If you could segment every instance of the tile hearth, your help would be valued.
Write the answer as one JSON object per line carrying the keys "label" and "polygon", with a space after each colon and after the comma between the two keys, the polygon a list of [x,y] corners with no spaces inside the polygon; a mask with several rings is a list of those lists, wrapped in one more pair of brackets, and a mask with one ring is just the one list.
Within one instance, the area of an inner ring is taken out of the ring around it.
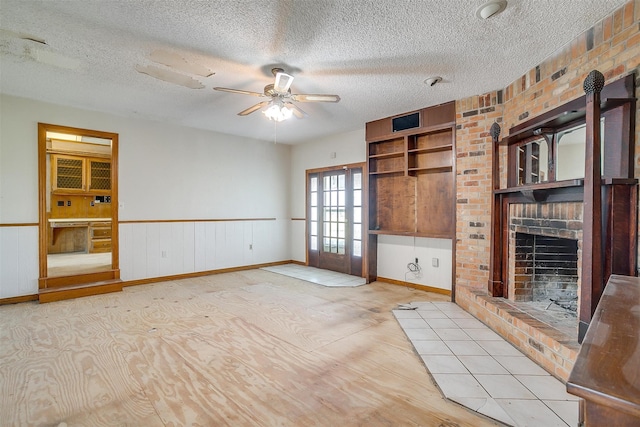
{"label": "tile hearth", "polygon": [[445,397],[489,417],[515,427],[532,426],[574,426],[578,424],[578,398],[567,393],[563,383],[548,373],[493,331],[454,303],[444,302],[414,302],[392,312],[441,390]]}

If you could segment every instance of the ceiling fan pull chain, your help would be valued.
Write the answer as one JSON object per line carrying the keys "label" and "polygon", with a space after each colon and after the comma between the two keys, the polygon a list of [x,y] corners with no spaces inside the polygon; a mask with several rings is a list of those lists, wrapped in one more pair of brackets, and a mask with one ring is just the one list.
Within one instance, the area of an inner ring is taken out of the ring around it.
{"label": "ceiling fan pull chain", "polygon": [[277,121],[273,121],[274,125],[274,145],[277,144]]}

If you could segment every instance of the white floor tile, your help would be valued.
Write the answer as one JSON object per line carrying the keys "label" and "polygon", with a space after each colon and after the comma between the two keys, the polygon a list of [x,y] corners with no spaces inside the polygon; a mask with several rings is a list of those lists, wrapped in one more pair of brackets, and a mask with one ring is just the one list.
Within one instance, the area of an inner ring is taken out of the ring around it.
{"label": "white floor tile", "polygon": [[524,399],[536,399],[536,396],[532,393],[516,379],[510,375],[490,375],[479,374],[474,375],[477,380],[491,396],[497,399],[501,398]]}
{"label": "white floor tile", "polygon": [[439,310],[418,310],[418,313],[425,319],[448,319],[447,315]]}
{"label": "white floor tile", "polygon": [[443,340],[448,341],[471,341],[472,339],[461,329],[456,328],[454,329],[447,328],[441,329],[443,328],[433,329],[439,337]]}
{"label": "white floor tile", "polygon": [[439,336],[435,332],[435,331],[429,328],[422,329],[404,329],[404,331],[407,336],[411,341],[418,340],[433,340],[440,341]]}
{"label": "white floor tile", "polygon": [[419,319],[410,319],[412,318],[407,319],[399,318],[401,319],[397,319],[398,323],[400,324],[403,329],[424,329],[429,328],[429,326],[426,322],[425,320]]}
{"label": "white floor tile", "polygon": [[433,374],[469,374],[469,372],[461,362],[456,357],[451,355],[447,356],[443,355],[421,355],[422,358],[429,372]]}
{"label": "white floor tile", "polygon": [[491,356],[457,356],[460,360],[469,371],[473,374],[481,374],[504,375],[510,375],[508,371],[503,367]]}
{"label": "white floor tile", "polygon": [[541,375],[545,376],[550,374],[523,354],[518,356],[494,356],[495,359],[512,374],[517,375]]}
{"label": "white floor tile", "polygon": [[563,384],[482,323],[453,303],[447,302],[413,302],[406,305],[420,307],[416,310],[394,310],[393,313],[445,396],[480,413],[506,424],[518,427],[548,427],[559,426],[564,427],[577,425],[578,409],[577,397],[568,394]]}
{"label": "white floor tile", "polygon": [[491,330],[487,328],[483,329],[469,329],[465,332],[473,339],[477,341],[503,341],[503,338],[499,335]]}
{"label": "white floor tile", "polygon": [[515,426],[515,422],[511,418],[493,398],[453,398],[451,399],[469,408],[508,425]]}
{"label": "white floor tile", "polygon": [[490,397],[484,389],[471,374],[432,374],[438,385],[446,397],[451,398],[463,397],[480,398],[485,398]]}
{"label": "white floor tile", "polygon": [[436,302],[432,302],[432,304],[442,311],[447,312],[463,312],[467,312],[455,303],[451,302],[439,301],[434,301]]}
{"label": "white floor tile", "polygon": [[475,318],[468,313],[463,311],[453,311],[449,312],[445,311],[443,312],[451,319],[473,319]]}
{"label": "white floor tile", "polygon": [[413,345],[418,354],[423,355],[453,355],[451,351],[442,341],[424,340],[412,340]]}
{"label": "white floor tile", "polygon": [[540,399],[543,400],[564,400],[577,401],[578,397],[570,394],[566,392],[566,386],[560,381],[550,375],[546,376],[532,375],[515,375],[515,378],[519,381]]}
{"label": "white floor tile", "polygon": [[470,319],[467,318],[463,319],[452,319],[459,327],[465,329],[465,330],[470,329],[488,329],[488,327],[484,324],[478,320],[474,318]]}
{"label": "white floor tile", "polygon": [[569,426],[573,427],[578,425],[579,417],[579,405],[578,401],[566,401],[544,400],[543,402],[557,415],[565,421]]}
{"label": "white floor tile", "polygon": [[359,277],[311,267],[296,265],[298,264],[288,264],[261,268],[264,270],[296,278],[317,284],[330,287],[351,287],[360,286],[366,284],[366,279]]}
{"label": "white floor tile", "polygon": [[419,313],[418,313],[414,310],[393,310],[392,312],[397,319],[422,319],[422,318]]}
{"label": "white floor tile", "polygon": [[515,422],[518,427],[567,427],[567,424],[542,402],[538,400],[499,399],[495,400]]}
{"label": "white floor tile", "polygon": [[505,341],[478,341],[478,344],[484,349],[491,355],[496,356],[519,356],[524,355],[509,343]]}
{"label": "white floor tile", "polygon": [[469,355],[487,355],[489,354],[474,341],[446,341],[446,345],[450,348],[453,354],[460,356]]}
{"label": "white floor tile", "polygon": [[411,305],[419,307],[418,308],[418,310],[423,311],[439,311],[439,309],[431,302],[411,302]]}
{"label": "white floor tile", "polygon": [[430,327],[435,328],[457,328],[458,326],[450,319],[426,319],[426,320]]}

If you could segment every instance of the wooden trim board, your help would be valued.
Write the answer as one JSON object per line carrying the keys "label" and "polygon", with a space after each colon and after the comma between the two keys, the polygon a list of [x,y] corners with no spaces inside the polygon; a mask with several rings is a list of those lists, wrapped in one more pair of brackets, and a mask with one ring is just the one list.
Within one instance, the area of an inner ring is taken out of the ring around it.
{"label": "wooden trim board", "polygon": [[451,290],[439,288],[407,282],[378,276],[377,281],[383,282],[396,285],[408,287],[429,292],[436,293],[444,295],[451,296]]}

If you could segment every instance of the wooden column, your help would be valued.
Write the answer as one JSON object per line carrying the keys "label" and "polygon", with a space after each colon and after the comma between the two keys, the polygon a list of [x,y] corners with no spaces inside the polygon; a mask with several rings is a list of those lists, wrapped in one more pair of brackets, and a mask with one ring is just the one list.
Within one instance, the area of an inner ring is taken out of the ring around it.
{"label": "wooden column", "polygon": [[600,125],[600,93],[604,85],[604,77],[598,70],[592,70],[585,80],[583,85],[586,95],[586,144],[584,194],[582,258],[581,276],[579,326],[578,341],[582,342],[603,291],[602,213],[602,195]]}
{"label": "wooden column", "polygon": [[[505,288],[502,279],[502,262],[503,264],[502,247],[502,197],[493,191],[493,204],[491,214],[491,228],[490,255],[490,274],[488,286],[489,295],[496,297],[506,297]],[[492,139],[493,156],[492,163],[492,178],[493,190],[500,189],[499,156],[499,137],[501,130],[500,126],[496,122],[490,127],[490,132]]]}

